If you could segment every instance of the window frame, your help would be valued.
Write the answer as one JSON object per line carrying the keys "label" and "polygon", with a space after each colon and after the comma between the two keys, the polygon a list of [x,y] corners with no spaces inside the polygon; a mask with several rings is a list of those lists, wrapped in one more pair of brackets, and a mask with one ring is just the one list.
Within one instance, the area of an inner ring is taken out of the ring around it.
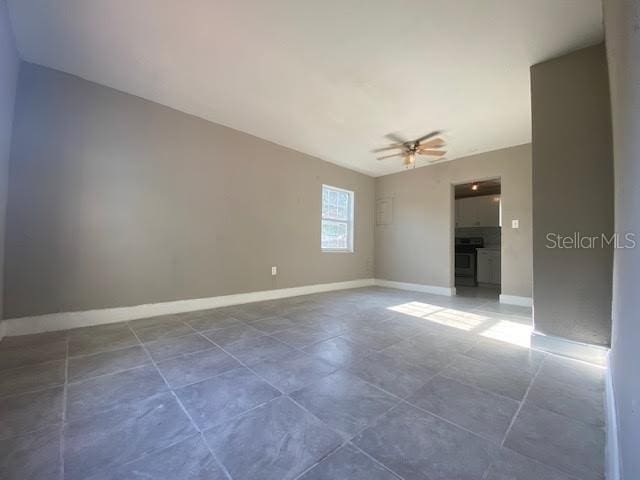
{"label": "window frame", "polygon": [[[326,184],[322,184],[321,189],[321,229],[320,242],[321,252],[334,253],[354,253],[355,238],[355,192],[350,190]],[[324,193],[325,189],[334,190],[334,191],[347,193],[349,197],[348,214],[348,221],[334,217],[324,216]],[[348,244],[346,248],[325,248],[322,246],[323,230],[323,222],[325,220],[348,224],[347,225],[347,234]]]}

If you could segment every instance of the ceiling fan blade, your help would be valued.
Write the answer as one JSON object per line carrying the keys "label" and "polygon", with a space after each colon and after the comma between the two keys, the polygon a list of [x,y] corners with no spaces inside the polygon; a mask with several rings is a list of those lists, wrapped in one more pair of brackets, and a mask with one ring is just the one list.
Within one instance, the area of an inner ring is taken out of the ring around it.
{"label": "ceiling fan blade", "polygon": [[445,159],[443,158],[435,158],[428,161],[429,164],[441,162]]}
{"label": "ceiling fan blade", "polygon": [[418,148],[420,149],[433,148],[439,148],[445,145],[445,143],[443,139],[439,138],[435,138],[420,144]]}
{"label": "ceiling fan blade", "polygon": [[442,133],[444,132],[437,130],[432,132],[431,132],[415,140],[416,143],[419,143],[423,141],[441,134]]}
{"label": "ceiling fan blade", "polygon": [[419,150],[416,152],[420,155],[432,156],[436,156],[440,157],[446,155],[447,151],[435,150],[426,149],[424,150]]}
{"label": "ceiling fan blade", "polygon": [[382,160],[394,157],[399,157],[404,155],[404,153],[398,153],[394,154],[381,157],[378,157],[377,160]]}
{"label": "ceiling fan blade", "polygon": [[383,147],[372,150],[373,153],[377,153],[389,150],[404,148],[404,145],[402,144],[394,144],[386,147]]}
{"label": "ceiling fan blade", "polygon": [[385,136],[394,142],[396,143],[403,144],[409,143],[410,142],[399,135],[395,133],[390,133]]}

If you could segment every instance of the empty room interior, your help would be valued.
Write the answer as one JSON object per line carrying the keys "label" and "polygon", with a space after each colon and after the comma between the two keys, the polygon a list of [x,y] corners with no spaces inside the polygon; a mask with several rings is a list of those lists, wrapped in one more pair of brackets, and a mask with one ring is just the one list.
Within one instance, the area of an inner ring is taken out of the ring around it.
{"label": "empty room interior", "polygon": [[0,479],[23,480],[640,480],[640,128],[640,0],[408,0],[403,2],[208,0],[0,0]]}

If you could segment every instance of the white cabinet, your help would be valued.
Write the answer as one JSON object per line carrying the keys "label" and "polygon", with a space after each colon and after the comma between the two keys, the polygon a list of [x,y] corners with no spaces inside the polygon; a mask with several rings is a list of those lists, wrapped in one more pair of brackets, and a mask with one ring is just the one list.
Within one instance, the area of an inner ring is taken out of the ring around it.
{"label": "white cabinet", "polygon": [[478,218],[477,202],[475,202],[475,198],[463,198],[456,201],[457,227],[462,227],[477,226]]}
{"label": "white cabinet", "polygon": [[477,250],[477,280],[479,283],[492,284],[500,284],[501,278],[501,270],[500,251],[496,249],[488,249],[482,248]]}
{"label": "white cabinet", "polygon": [[477,202],[477,221],[479,222],[479,226],[488,226],[492,227],[500,225],[499,217],[500,209],[500,196],[483,196],[481,197],[476,197]]}
{"label": "white cabinet", "polygon": [[456,199],[455,204],[455,211],[456,227],[485,227],[500,226],[500,196],[493,195],[481,196]]}

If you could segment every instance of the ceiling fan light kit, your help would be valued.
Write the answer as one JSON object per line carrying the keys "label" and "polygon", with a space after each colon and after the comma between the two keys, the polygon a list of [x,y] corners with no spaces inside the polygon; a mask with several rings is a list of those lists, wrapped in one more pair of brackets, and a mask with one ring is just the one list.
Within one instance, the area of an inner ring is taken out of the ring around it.
{"label": "ceiling fan light kit", "polygon": [[400,152],[376,158],[379,160],[383,160],[396,157],[403,157],[403,163],[406,168],[415,167],[416,163],[416,155],[436,157],[428,162],[431,163],[441,161],[446,154],[446,150],[441,150],[446,144],[442,138],[438,137],[442,132],[440,131],[435,131],[411,141],[407,141],[394,134],[386,135],[395,143],[373,150],[374,153],[387,152],[387,151],[399,149]]}
{"label": "ceiling fan light kit", "polygon": [[415,168],[415,153],[411,152],[410,153],[406,155],[404,160],[404,164],[406,168],[412,167]]}

